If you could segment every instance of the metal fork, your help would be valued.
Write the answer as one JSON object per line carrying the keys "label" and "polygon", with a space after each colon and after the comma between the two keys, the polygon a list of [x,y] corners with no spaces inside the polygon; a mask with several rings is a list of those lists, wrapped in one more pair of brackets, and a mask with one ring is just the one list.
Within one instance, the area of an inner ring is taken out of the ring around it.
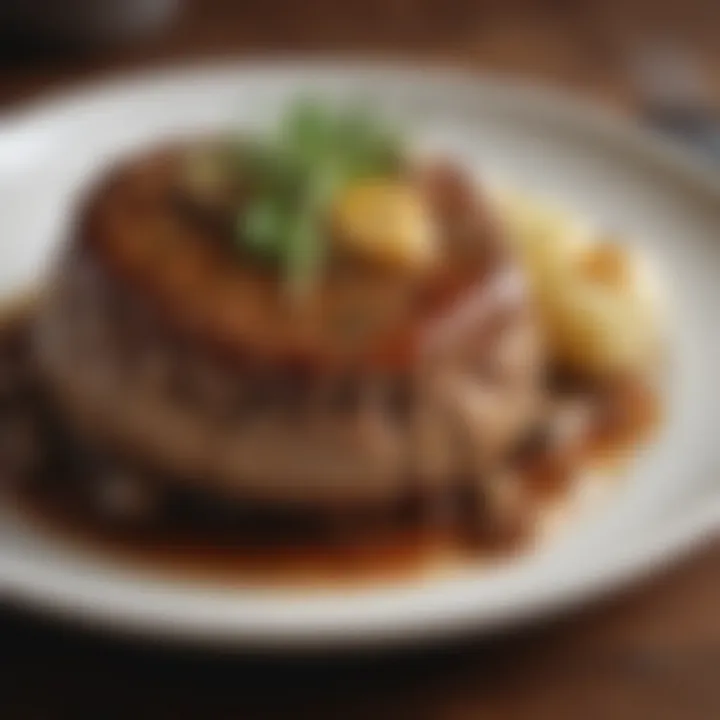
{"label": "metal fork", "polygon": [[628,55],[626,67],[629,80],[640,100],[642,119],[657,129],[687,144],[697,152],[720,163],[720,109],[709,78],[701,64],[690,50],[673,44],[638,44]]}

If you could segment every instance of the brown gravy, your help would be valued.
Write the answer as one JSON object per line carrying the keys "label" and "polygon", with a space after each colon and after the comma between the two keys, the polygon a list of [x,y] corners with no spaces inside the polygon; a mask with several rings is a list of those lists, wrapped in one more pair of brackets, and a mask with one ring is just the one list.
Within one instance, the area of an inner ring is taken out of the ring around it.
{"label": "brown gravy", "polygon": [[[400,509],[396,515],[370,521],[360,518],[356,527],[346,527],[320,537],[289,532],[280,521],[265,525],[256,533],[258,521],[244,528],[216,521],[212,515],[201,517],[180,513],[166,513],[141,526],[113,523],[96,515],[72,493],[73,479],[65,470],[45,461],[56,438],[43,429],[44,397],[33,376],[28,339],[33,316],[31,302],[10,311],[0,323],[0,469],[3,473],[6,499],[39,528],[93,551],[101,551],[144,571],[226,583],[254,581],[317,585],[381,581],[411,575],[468,559],[517,552],[533,538],[521,531],[501,532],[491,528],[470,533],[456,523],[444,522],[439,509]],[[542,449],[526,452],[519,467],[527,511],[537,513],[542,506],[562,498],[579,471],[595,463],[618,459],[648,435],[658,424],[661,409],[657,395],[644,387],[630,385],[615,393],[606,411],[573,453],[558,454]],[[33,439],[27,438],[29,424],[34,427]]]}

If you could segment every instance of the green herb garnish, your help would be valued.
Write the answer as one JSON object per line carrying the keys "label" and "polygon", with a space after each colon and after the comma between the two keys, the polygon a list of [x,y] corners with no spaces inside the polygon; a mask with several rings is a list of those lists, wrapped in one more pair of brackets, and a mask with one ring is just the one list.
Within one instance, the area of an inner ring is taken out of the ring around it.
{"label": "green herb garnish", "polygon": [[397,168],[402,146],[396,137],[378,122],[359,110],[333,110],[309,100],[299,100],[288,109],[275,134],[265,139],[242,143],[238,152],[238,169],[248,180],[253,190],[247,203],[238,212],[234,239],[239,249],[278,263],[283,270],[289,289],[294,297],[307,294],[321,273],[328,253],[325,226],[330,205],[337,192],[349,183],[362,177],[388,174]]}

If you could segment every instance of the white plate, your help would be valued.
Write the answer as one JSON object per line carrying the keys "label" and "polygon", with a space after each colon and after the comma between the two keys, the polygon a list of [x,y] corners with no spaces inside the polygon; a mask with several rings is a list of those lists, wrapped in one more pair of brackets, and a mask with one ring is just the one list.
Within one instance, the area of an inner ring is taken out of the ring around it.
{"label": "white plate", "polygon": [[554,92],[436,72],[369,66],[290,65],[240,65],[169,71],[119,81],[27,107],[6,118],[0,127],[0,194],[3,234],[0,249],[0,296],[10,295],[35,281],[64,230],[69,201],[106,158],[175,133],[233,123],[260,124],[272,117],[285,99],[303,89],[334,96],[363,97],[399,117],[424,141],[448,145],[489,178],[551,198],[646,247],[659,258],[670,281],[677,330],[666,426],[651,452],[640,459],[603,509],[573,524],[541,550],[504,564],[362,589],[288,590],[254,587],[222,587],[161,579],[48,538],[7,513],[0,514],[0,589],[6,598],[114,628],[166,637],[260,646],[335,646],[410,641],[473,629],[479,631],[553,612],[641,575],[720,529],[719,451],[720,401],[717,377],[720,292],[720,179],[656,138]]}

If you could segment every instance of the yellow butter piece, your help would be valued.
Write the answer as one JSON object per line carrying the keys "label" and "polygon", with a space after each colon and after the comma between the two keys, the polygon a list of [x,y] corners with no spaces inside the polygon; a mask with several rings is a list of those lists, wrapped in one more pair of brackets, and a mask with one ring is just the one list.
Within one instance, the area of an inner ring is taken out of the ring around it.
{"label": "yellow butter piece", "polygon": [[437,233],[435,224],[422,198],[417,191],[410,186],[397,181],[383,180],[369,180],[349,186],[338,198],[334,206],[333,217],[338,242],[343,248],[369,260],[402,269],[422,269],[428,267],[437,257]]}

